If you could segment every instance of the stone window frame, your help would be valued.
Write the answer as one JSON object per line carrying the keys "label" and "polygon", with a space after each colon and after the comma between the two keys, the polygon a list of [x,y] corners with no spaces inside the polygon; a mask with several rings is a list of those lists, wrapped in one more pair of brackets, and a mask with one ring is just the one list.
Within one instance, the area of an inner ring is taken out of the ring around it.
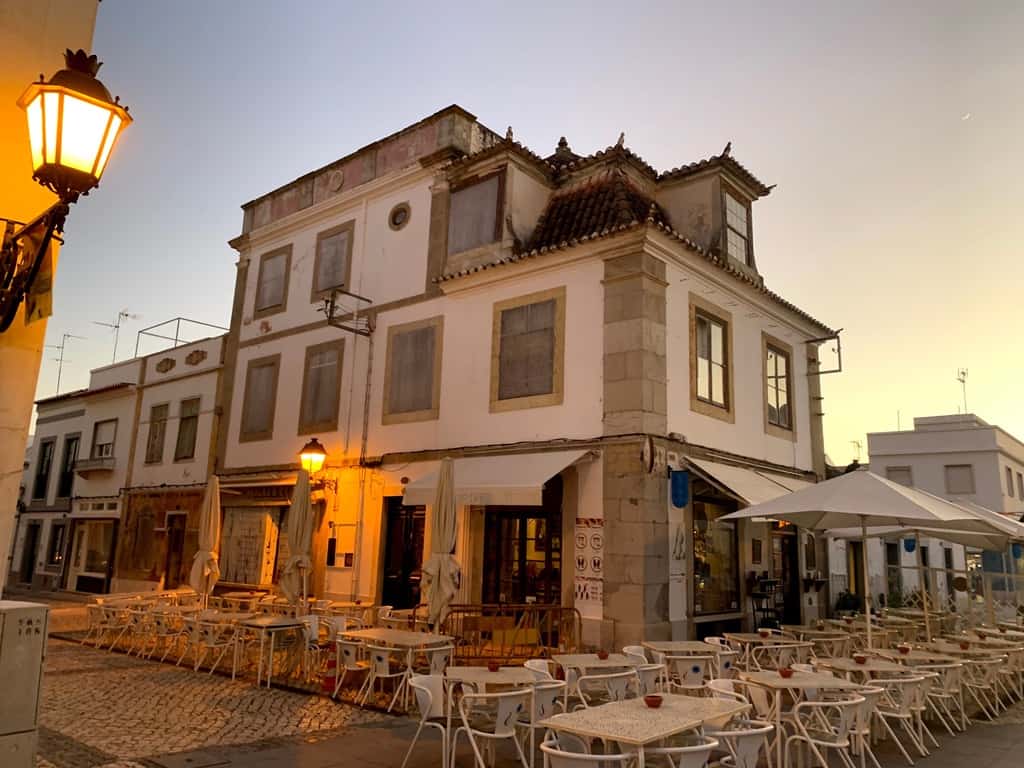
{"label": "stone window frame", "polygon": [[[732,314],[691,292],[689,296],[689,346],[690,411],[729,423],[735,423],[734,371],[733,356],[733,323]],[[724,407],[699,398],[697,394],[697,315],[703,315],[723,325],[724,327],[726,390],[726,403]]]}
{"label": "stone window frame", "polygon": [[738,261],[730,252],[728,246],[728,231],[733,228],[729,226],[727,216],[727,195],[746,207],[747,231],[744,236],[746,240],[746,259],[739,262],[745,267],[754,268],[753,228],[752,221],[752,204],[748,196],[742,193],[732,185],[722,179],[720,183],[721,227],[721,252],[729,258]]}
{"label": "stone window frame", "polygon": [[910,481],[908,487],[913,487],[914,484],[913,479],[913,468],[909,465],[887,465],[885,468],[885,479],[895,483],[900,484],[899,481],[895,480],[889,476],[891,470],[906,471]]}
{"label": "stone window frame", "polygon": [[[944,483],[945,493],[953,495],[970,495],[976,493],[976,479],[973,464],[952,464],[943,466]],[[955,491],[950,488],[949,475],[949,469],[968,468],[970,477],[970,491]]]}
{"label": "stone window frame", "polygon": [[[94,422],[92,432],[89,457],[90,459],[103,458],[113,458],[115,454],[118,425],[118,418],[105,419]],[[98,445],[106,445],[96,443],[99,426],[112,422],[114,431],[110,444],[111,448],[109,456],[98,456],[96,452]]]}
{"label": "stone window frame", "polygon": [[[297,435],[302,436],[322,432],[334,432],[338,430],[338,424],[340,417],[340,397],[344,366],[345,344],[345,339],[337,339],[305,347],[298,419]],[[317,422],[303,422],[303,415],[306,409],[307,401],[307,393],[306,386],[312,356],[320,352],[331,349],[337,350],[337,378],[335,391],[332,400],[334,408],[333,417]]]}
{"label": "stone window frame", "polygon": [[[389,326],[388,330],[385,360],[385,370],[382,397],[382,411],[381,424],[386,425],[435,420],[439,419],[441,384],[441,374],[443,359],[444,314],[428,318]],[[392,361],[393,337],[399,334],[419,330],[425,327],[433,327],[435,331],[434,360],[433,359],[431,408],[423,410],[393,413],[389,411],[389,396],[392,373]]]}
{"label": "stone window frame", "polygon": [[[271,355],[252,359],[247,362],[245,378],[243,383],[242,404],[239,422],[239,443],[263,441],[272,439],[276,417],[277,394],[280,374],[281,360],[281,352]],[[247,432],[245,428],[245,416],[249,400],[249,392],[250,380],[253,370],[265,366],[273,366],[274,370],[273,382],[271,390],[271,408],[269,424],[266,430]]]}
{"label": "stone window frame", "polygon": [[[560,405],[564,402],[565,321],[566,313],[566,285],[556,287],[496,302],[493,306],[490,393],[489,409],[491,413]],[[555,299],[554,346],[552,358],[552,392],[515,398],[499,399],[501,328],[501,316],[504,311],[546,301]]]}
{"label": "stone window frame", "polygon": [[[327,229],[318,233],[316,238],[310,298],[312,304],[329,296],[332,290],[347,287],[351,281],[352,267],[352,258],[355,235],[356,219],[351,219],[340,224]],[[317,283],[321,260],[320,245],[323,240],[346,231],[348,232],[344,278],[341,285],[322,289],[318,288]]]}
{"label": "stone window frame", "polygon": [[[178,414],[178,424],[175,439],[175,446],[173,458],[173,463],[187,463],[195,460],[199,434],[199,421],[202,414],[202,399],[201,395],[195,395],[183,398],[179,401]],[[182,423],[185,418],[195,418],[196,422],[195,431],[190,451],[187,455],[183,453],[179,455],[179,449],[181,448],[182,430]],[[186,403],[197,402],[195,416],[182,416]]]}
{"label": "stone window frame", "polygon": [[[290,280],[292,253],[293,249],[291,243],[262,254],[259,258],[259,266],[253,298],[253,318],[257,319],[285,312],[287,308]],[[283,254],[285,258],[285,264],[281,303],[260,309],[257,304],[264,273],[265,263],[270,259]]]}
{"label": "stone window frame", "polygon": [[[794,380],[793,367],[794,354],[793,347],[774,336],[762,331],[761,336],[761,365],[763,385],[764,432],[768,435],[796,442],[797,438],[797,428],[796,407],[793,384]],[[770,423],[768,409],[768,394],[769,390],[766,366],[769,349],[777,354],[786,358],[786,380],[790,420],[790,427],[785,427]]]}
{"label": "stone window frame", "polygon": [[[170,402],[162,402],[160,403],[152,403],[150,406],[149,419],[147,423],[147,429],[145,445],[143,453],[143,463],[147,466],[153,466],[161,464],[163,461],[166,444],[166,435],[167,425],[170,419]],[[166,415],[163,421],[163,433],[161,437],[161,444],[158,457],[151,460],[149,453],[149,448],[152,437],[152,432],[154,423],[153,414],[154,409],[160,407],[166,408]]]}
{"label": "stone window frame", "polygon": [[[450,258],[458,255],[472,253],[480,249],[484,249],[502,241],[504,234],[504,220],[505,200],[507,188],[507,166],[502,166],[496,169],[460,179],[449,184],[447,209],[448,221],[445,228],[446,258]],[[484,183],[495,177],[499,178],[496,196],[496,204],[494,238],[489,242],[477,245],[467,249],[458,251],[451,251],[450,234],[452,207],[452,196],[463,190],[478,184]]]}

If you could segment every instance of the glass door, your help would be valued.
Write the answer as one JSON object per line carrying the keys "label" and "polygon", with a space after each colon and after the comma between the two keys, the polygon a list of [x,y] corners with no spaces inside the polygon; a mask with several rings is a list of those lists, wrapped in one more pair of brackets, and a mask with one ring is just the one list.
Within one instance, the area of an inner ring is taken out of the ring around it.
{"label": "glass door", "polygon": [[414,608],[420,603],[425,521],[425,506],[403,506],[401,497],[385,497],[386,524],[384,568],[382,595],[382,604],[398,609]]}

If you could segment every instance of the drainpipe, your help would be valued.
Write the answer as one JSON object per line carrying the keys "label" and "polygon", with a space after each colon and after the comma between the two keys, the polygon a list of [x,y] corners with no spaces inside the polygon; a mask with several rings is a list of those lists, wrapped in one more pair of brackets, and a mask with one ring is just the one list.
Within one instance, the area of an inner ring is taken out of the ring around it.
{"label": "drainpipe", "polygon": [[[358,596],[362,556],[362,539],[364,523],[363,518],[365,510],[366,470],[364,463],[367,451],[373,358],[373,334],[376,318],[375,312],[368,311],[367,364],[364,391],[363,418],[359,459],[359,499],[357,513],[354,548],[355,568],[352,581],[351,598],[353,602]],[[362,253],[366,255],[366,227],[363,227]],[[367,200],[363,201],[363,221],[367,216]],[[354,315],[358,317],[358,302]],[[351,396],[349,414],[351,415]]]}

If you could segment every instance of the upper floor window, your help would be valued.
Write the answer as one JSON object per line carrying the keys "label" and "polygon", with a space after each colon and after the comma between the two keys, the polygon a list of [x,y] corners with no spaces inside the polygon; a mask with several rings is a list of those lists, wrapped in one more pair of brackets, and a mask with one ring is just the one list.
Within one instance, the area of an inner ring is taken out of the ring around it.
{"label": "upper floor window", "polygon": [[354,225],[353,220],[318,234],[317,239],[314,269],[313,297],[314,301],[323,293],[346,285],[350,278]]}
{"label": "upper floor window", "polygon": [[388,344],[385,368],[384,399],[382,423],[386,424],[433,419],[439,414],[440,380],[442,354],[443,316],[389,327],[388,332]]}
{"label": "upper floor window", "polygon": [[72,435],[65,438],[63,459],[58,480],[57,498],[70,498],[72,489],[74,477],[74,465],[78,457],[80,442],[80,435]]}
{"label": "upper floor window", "polygon": [[494,310],[492,348],[491,411],[497,411],[560,404],[563,400],[563,375],[565,316],[565,287],[554,289],[496,303]]}
{"label": "upper floor window", "polygon": [[337,430],[339,408],[343,352],[343,341],[333,341],[307,348],[305,362],[299,424],[299,434],[307,434],[313,432]]}
{"label": "upper floor window", "polygon": [[1016,475],[1017,480],[1018,496],[1024,502],[1024,475],[1019,471]]}
{"label": "upper floor window", "polygon": [[278,378],[280,366],[280,354],[252,360],[248,363],[246,375],[241,421],[240,442],[271,439],[273,432]]}
{"label": "upper floor window", "polygon": [[145,463],[149,464],[160,463],[163,459],[166,425],[169,413],[169,406],[165,403],[151,406],[147,437]]}
{"label": "upper floor window", "polygon": [[1007,495],[1014,498],[1014,491],[1013,472],[1010,467],[1005,467],[1006,482],[1007,490]]}
{"label": "upper floor window", "polygon": [[94,424],[92,446],[90,458],[105,458],[113,456],[116,433],[117,421],[116,419],[97,422]]}
{"label": "upper floor window", "polygon": [[291,256],[291,245],[262,255],[260,259],[254,308],[257,317],[280,312],[286,309]]}
{"label": "upper floor window", "polygon": [[729,256],[745,264],[750,264],[749,251],[750,230],[749,223],[749,210],[748,206],[728,192],[724,192],[725,212],[726,249]]}
{"label": "upper floor window", "polygon": [[911,466],[886,466],[886,478],[891,481],[908,487],[912,487],[913,483]]}
{"label": "upper floor window", "polygon": [[45,441],[40,444],[39,455],[33,487],[32,500],[46,500],[50,473],[51,472],[56,442],[55,438]]}
{"label": "upper floor window", "polygon": [[[731,367],[732,346],[731,333],[731,315],[694,294],[690,294],[690,406],[693,411],[729,422],[733,422]],[[774,428],[765,418],[766,431]],[[786,393],[788,403],[788,385],[786,385]]]}
{"label": "upper floor window", "polygon": [[768,345],[766,349],[765,360],[766,369],[765,376],[767,400],[767,420],[769,425],[788,430],[792,429],[793,425],[790,397],[791,389],[791,370],[790,353],[772,345]]}
{"label": "upper floor window", "polygon": [[962,465],[947,465],[944,467],[946,492],[950,494],[973,494],[975,491],[975,485],[973,469],[973,465],[967,464]]}
{"label": "upper floor window", "polygon": [[448,255],[455,254],[500,240],[502,232],[501,212],[504,190],[504,171],[479,179],[474,179],[453,187],[450,196],[448,231]]}
{"label": "upper floor window", "polygon": [[179,422],[174,457],[175,462],[194,458],[197,439],[197,431],[201,400],[197,397],[181,401],[179,409]]}

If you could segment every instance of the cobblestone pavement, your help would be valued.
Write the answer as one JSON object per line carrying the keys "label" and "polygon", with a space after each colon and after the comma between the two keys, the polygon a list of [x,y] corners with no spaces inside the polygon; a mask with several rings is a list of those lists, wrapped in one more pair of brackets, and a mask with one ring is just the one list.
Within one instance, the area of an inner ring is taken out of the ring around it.
{"label": "cobblestone pavement", "polygon": [[337,703],[325,698],[277,689],[256,688],[250,680],[232,679],[95,649],[71,642],[51,638],[48,647],[40,712],[38,763],[41,768],[133,768],[150,765],[156,756],[226,745],[246,745],[250,749],[277,747],[293,742],[307,743],[334,735],[355,724],[387,719],[384,715]]}

